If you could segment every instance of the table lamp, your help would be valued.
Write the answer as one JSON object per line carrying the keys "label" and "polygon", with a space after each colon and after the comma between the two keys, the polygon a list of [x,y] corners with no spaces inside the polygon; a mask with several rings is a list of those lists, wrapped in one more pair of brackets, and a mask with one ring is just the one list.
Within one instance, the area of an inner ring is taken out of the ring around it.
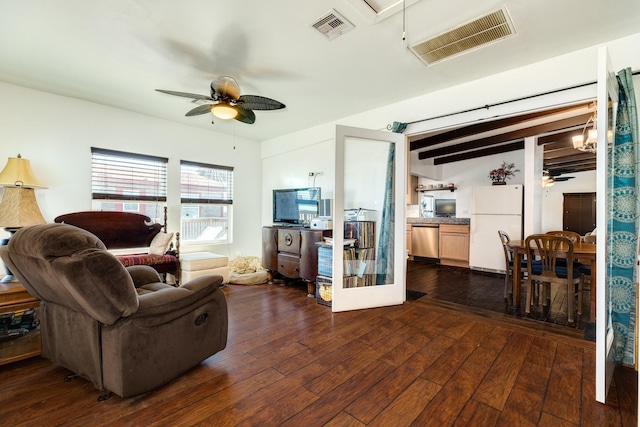
{"label": "table lamp", "polygon": [[[47,188],[34,176],[29,160],[22,158],[19,153],[17,157],[10,157],[4,168],[0,173],[0,186],[4,187],[4,192],[0,204],[0,226],[4,227],[11,235],[20,228],[46,222],[37,204],[34,188]],[[5,265],[6,274],[0,282],[5,283],[16,280]],[[9,238],[2,240],[1,245],[7,245]]]}

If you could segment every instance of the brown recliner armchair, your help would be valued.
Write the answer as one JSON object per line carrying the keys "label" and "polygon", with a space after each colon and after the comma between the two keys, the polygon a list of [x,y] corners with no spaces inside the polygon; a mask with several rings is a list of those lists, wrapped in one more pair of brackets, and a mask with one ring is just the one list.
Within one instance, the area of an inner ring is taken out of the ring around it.
{"label": "brown recliner armchair", "polygon": [[225,347],[228,333],[228,314],[225,296],[220,287],[223,277],[215,275],[203,276],[177,287],[162,283],[158,273],[148,266],[125,267],[110,253],[96,236],[80,228],[63,224],[45,224],[23,228],[16,232],[7,246],[0,248],[0,255],[9,268],[31,294],[41,300],[41,325],[42,355],[56,364],[62,366],[91,381],[96,388],[109,390],[122,397],[132,396],[147,392],[171,380]]}

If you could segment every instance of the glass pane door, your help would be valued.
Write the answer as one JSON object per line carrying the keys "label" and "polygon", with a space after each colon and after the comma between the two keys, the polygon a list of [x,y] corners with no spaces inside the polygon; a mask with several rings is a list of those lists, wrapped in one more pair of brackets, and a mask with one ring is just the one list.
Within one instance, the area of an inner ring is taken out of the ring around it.
{"label": "glass pane door", "polygon": [[338,126],[336,133],[336,186],[334,191],[333,270],[333,311],[341,311],[397,304],[401,304],[405,299],[406,238],[405,227],[406,143],[404,135],[386,132]]}

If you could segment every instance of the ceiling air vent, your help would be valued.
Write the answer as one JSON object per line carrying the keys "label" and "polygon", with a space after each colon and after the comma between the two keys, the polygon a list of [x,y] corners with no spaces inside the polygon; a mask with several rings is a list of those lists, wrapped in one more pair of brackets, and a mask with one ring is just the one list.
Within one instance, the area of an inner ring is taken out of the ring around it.
{"label": "ceiling air vent", "polygon": [[355,26],[335,10],[333,9],[309,25],[322,35],[328,39],[332,40],[349,31],[355,28]]}
{"label": "ceiling air vent", "polygon": [[506,38],[515,34],[515,29],[507,11],[504,8],[468,22],[434,37],[411,46],[413,53],[427,65],[430,65]]}

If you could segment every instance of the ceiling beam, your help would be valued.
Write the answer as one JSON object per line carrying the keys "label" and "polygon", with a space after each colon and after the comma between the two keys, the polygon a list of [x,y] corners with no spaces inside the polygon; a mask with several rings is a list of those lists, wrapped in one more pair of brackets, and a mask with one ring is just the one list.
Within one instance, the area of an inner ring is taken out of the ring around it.
{"label": "ceiling beam", "polygon": [[545,164],[544,169],[548,171],[552,175],[556,176],[569,174],[577,172],[596,170],[596,165],[595,161],[582,161],[580,162],[563,162],[551,164]]}
{"label": "ceiling beam", "polygon": [[471,136],[477,134],[490,131],[498,130],[505,127],[522,124],[532,120],[554,115],[560,113],[566,113],[582,109],[588,106],[588,103],[574,106],[568,108],[564,107],[516,116],[500,119],[482,122],[458,128],[438,134],[417,139],[410,142],[410,150],[417,150],[453,140]]}
{"label": "ceiling beam", "polygon": [[595,158],[564,158],[556,160],[544,160],[545,167],[559,167],[563,165],[567,166],[576,165],[580,165],[595,164],[596,161]]}
{"label": "ceiling beam", "polygon": [[575,159],[586,160],[595,159],[595,153],[585,152],[580,151],[572,147],[568,147],[568,148],[560,150],[554,150],[549,152],[545,151],[543,157],[545,161],[551,161],[555,159],[567,159],[571,160]]}
{"label": "ceiling beam", "polygon": [[449,163],[481,157],[524,149],[524,140],[520,140],[509,144],[493,146],[488,148],[466,152],[449,156],[439,157],[434,159],[434,165],[444,164]]}
{"label": "ceiling beam", "polygon": [[[579,129],[575,129],[567,131],[545,136],[538,138],[538,145],[545,145],[546,150],[547,144],[551,145],[561,143],[569,145],[570,143],[572,146],[572,137],[574,136],[581,135],[583,132],[583,128]],[[584,131],[586,135],[586,130],[590,129],[594,126],[588,125]]]}
{"label": "ceiling beam", "polygon": [[575,126],[586,121],[591,115],[588,114],[546,123],[521,129],[493,136],[453,145],[437,149],[427,150],[419,152],[418,157],[421,160],[456,153],[462,151],[474,150],[523,138],[553,131],[559,129]]}

